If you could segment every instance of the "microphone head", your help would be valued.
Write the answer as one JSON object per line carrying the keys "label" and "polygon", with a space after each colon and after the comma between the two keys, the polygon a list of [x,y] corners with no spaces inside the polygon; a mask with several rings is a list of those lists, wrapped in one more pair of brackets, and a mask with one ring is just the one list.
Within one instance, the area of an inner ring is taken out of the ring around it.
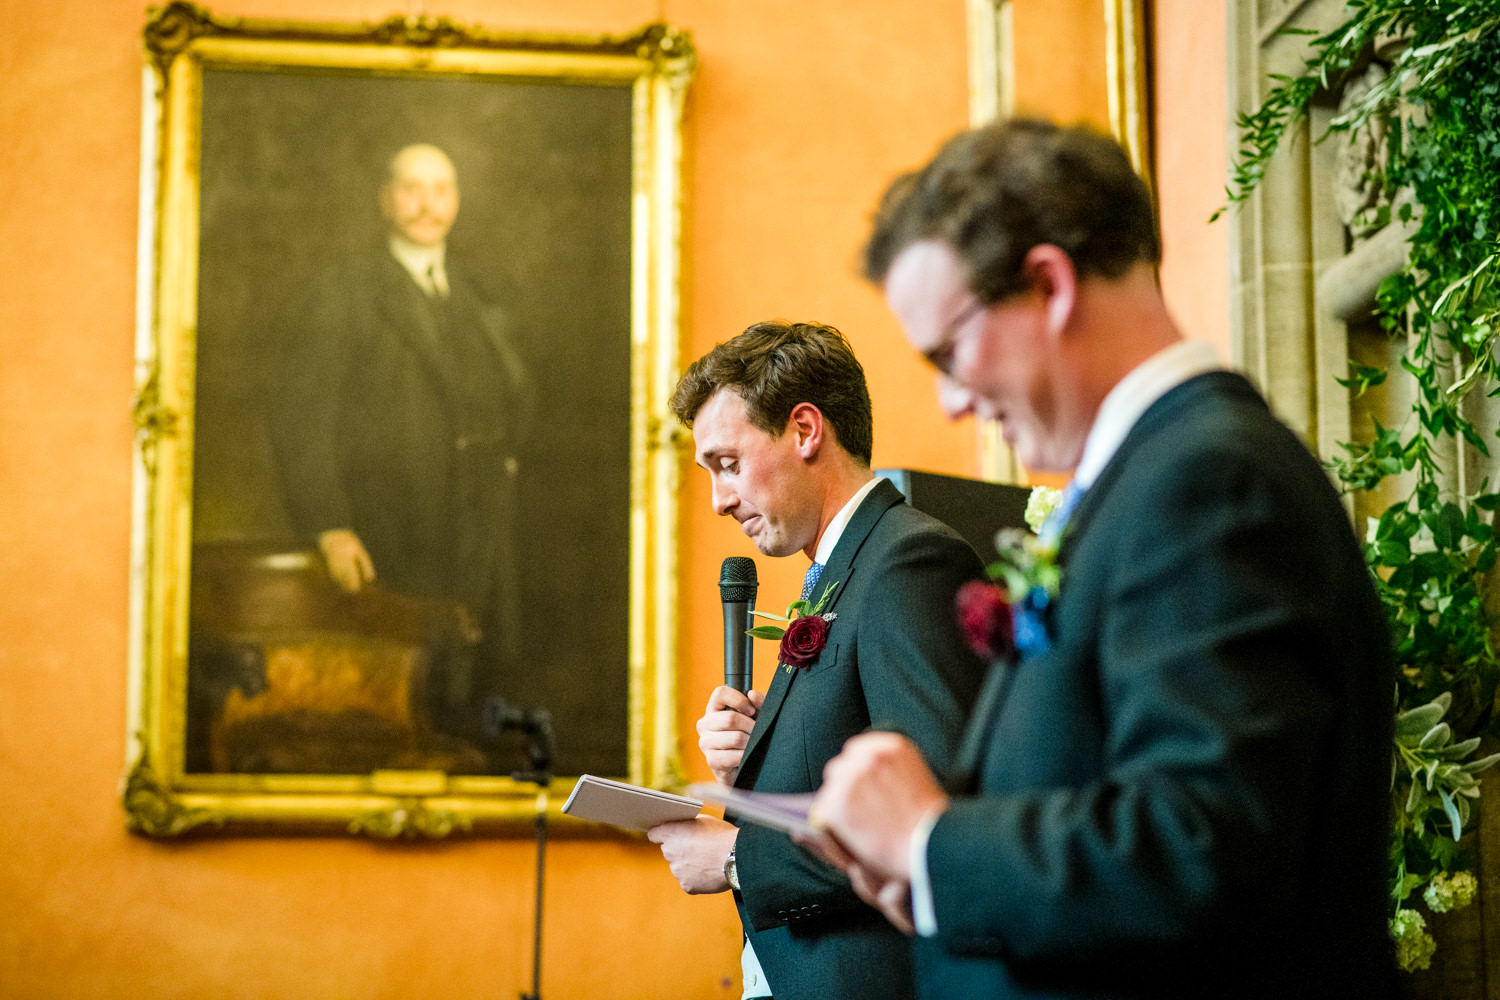
{"label": "microphone head", "polygon": [[724,559],[721,568],[721,577],[719,583],[722,601],[726,603],[748,602],[754,599],[758,586],[755,564],[751,558],[740,556],[732,556]]}

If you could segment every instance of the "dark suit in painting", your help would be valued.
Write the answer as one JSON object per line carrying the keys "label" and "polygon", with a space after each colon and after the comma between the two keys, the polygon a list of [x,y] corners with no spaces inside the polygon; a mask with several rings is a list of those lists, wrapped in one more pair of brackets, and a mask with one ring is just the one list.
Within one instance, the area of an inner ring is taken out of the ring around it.
{"label": "dark suit in painting", "polygon": [[[779,664],[750,737],[735,785],[768,793],[810,792],[820,785],[823,766],[850,737],[870,727],[900,731],[913,738],[940,773],[948,773],[966,716],[981,683],[983,665],[963,642],[954,620],[954,596],[963,582],[982,576],[980,560],[968,545],[944,525],[907,505],[894,485],[882,480],[860,504],[832,552],[812,599],[832,589],[823,610],[835,614],[826,648],[809,668],[789,671]],[[910,941],[855,896],[846,879],[777,832],[748,823],[739,830],[736,851],[741,892],[735,894],[742,922],[777,1000],[804,998],[881,998],[911,996]]]}
{"label": "dark suit in painting", "polygon": [[287,511],[294,528],[311,540],[327,529],[352,528],[369,551],[379,582],[394,590],[454,599],[466,605],[486,633],[482,652],[493,662],[513,653],[516,615],[513,516],[519,450],[531,408],[524,371],[494,312],[450,260],[447,297],[428,296],[389,252],[377,252],[348,262],[313,289],[286,321],[279,387],[270,404],[269,421]]}
{"label": "dark suit in painting", "polygon": [[1063,583],[1050,620],[1051,648],[1016,664],[1001,664],[987,683],[964,743],[956,797],[933,829],[926,853],[939,934],[918,945],[919,988],[927,997],[1383,997],[1393,995],[1393,969],[1384,922],[1393,677],[1387,627],[1342,505],[1317,463],[1241,377],[1220,372],[1193,378],[1150,406],[1081,500],[1062,544]]}

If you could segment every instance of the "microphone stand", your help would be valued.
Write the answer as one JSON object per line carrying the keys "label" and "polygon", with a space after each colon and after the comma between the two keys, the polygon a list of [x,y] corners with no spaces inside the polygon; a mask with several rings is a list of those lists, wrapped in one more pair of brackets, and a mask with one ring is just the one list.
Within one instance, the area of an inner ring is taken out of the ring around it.
{"label": "microphone stand", "polygon": [[486,731],[495,737],[508,728],[524,732],[528,769],[511,773],[513,780],[537,785],[539,792],[539,801],[534,823],[536,846],[532,972],[532,989],[520,994],[520,1000],[541,1000],[540,988],[544,895],[545,852],[547,833],[547,791],[550,787],[554,737],[550,712],[543,708],[523,709],[509,705],[501,698],[496,697],[486,703],[484,711]]}

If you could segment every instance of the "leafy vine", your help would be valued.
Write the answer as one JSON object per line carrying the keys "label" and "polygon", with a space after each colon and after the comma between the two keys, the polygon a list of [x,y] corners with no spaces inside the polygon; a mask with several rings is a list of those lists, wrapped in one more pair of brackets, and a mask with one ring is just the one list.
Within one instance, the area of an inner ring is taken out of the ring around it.
{"label": "leafy vine", "polygon": [[[1379,123],[1386,137],[1383,188],[1410,194],[1377,211],[1376,225],[1400,222],[1413,228],[1406,265],[1380,283],[1374,312],[1387,334],[1405,344],[1399,363],[1413,386],[1411,409],[1400,427],[1374,426],[1368,441],[1344,442],[1328,466],[1346,491],[1406,490],[1374,523],[1365,543],[1365,556],[1391,621],[1398,664],[1393,800],[1391,927],[1403,968],[1426,968],[1436,946],[1412,897],[1419,889],[1431,912],[1463,906],[1475,891],[1460,840],[1480,789],[1475,775],[1500,759],[1500,754],[1474,760],[1482,736],[1500,731],[1494,712],[1500,669],[1490,582],[1500,549],[1493,522],[1500,497],[1484,480],[1473,493],[1454,492],[1455,471],[1468,455],[1489,456],[1488,435],[1474,421],[1476,393],[1500,397],[1500,280],[1500,74],[1500,10],[1494,2],[1349,0],[1343,24],[1325,33],[1285,30],[1309,36],[1307,60],[1298,75],[1271,75],[1272,87],[1257,110],[1239,116],[1240,150],[1230,171],[1229,203],[1249,198],[1287,134],[1307,117],[1311,105],[1369,62],[1377,42],[1393,38],[1406,42],[1385,76],[1329,122],[1328,135]],[[1352,362],[1344,384],[1356,397],[1386,382],[1388,370]]]}

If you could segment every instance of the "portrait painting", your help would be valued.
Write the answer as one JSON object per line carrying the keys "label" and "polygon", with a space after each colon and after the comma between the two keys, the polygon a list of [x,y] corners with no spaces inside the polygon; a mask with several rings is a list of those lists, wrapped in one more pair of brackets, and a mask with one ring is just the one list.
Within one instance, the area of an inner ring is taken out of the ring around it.
{"label": "portrait painting", "polygon": [[675,141],[692,50],[678,33],[655,26],[632,38],[526,38],[410,18],[367,27],[224,21],[188,4],[158,10],[146,34],[155,59],[153,242],[150,327],[141,338],[138,643],[140,734],[132,825],[151,834],[251,822],[337,820],[375,834],[416,824],[431,835],[531,813],[538,788],[557,792],[585,772],[669,785],[674,772],[661,732],[673,710],[656,696],[673,667],[660,653],[672,560],[652,526],[673,511],[660,441],[669,356],[675,345],[675,224],[676,157],[660,157]]}

